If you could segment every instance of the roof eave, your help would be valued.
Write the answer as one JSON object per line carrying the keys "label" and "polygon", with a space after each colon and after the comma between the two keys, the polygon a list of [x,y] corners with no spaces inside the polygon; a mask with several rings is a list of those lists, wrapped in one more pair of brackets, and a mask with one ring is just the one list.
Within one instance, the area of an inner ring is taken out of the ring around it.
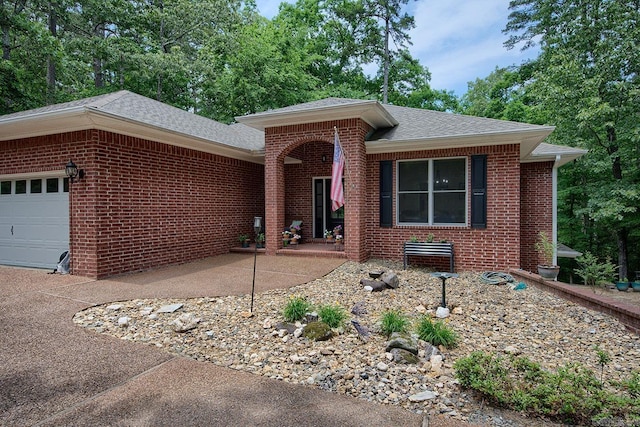
{"label": "roof eave", "polygon": [[244,116],[240,116],[236,117],[236,121],[259,130],[263,131],[267,128],[329,121],[356,118],[360,118],[375,129],[397,126],[398,122],[378,101],[363,101],[357,103],[341,105],[325,106],[296,111],[270,111]]}
{"label": "roof eave", "polygon": [[570,162],[579,158],[588,153],[588,150],[580,149],[577,148],[569,152],[565,151],[560,151],[555,153],[549,152],[540,155],[532,154],[521,161],[523,163],[548,162],[554,162],[556,167],[560,167]]}
{"label": "roof eave", "polygon": [[0,137],[0,141],[34,137],[60,133],[94,129],[112,132],[138,138],[150,140],[200,151],[255,163],[264,164],[264,153],[260,150],[248,150],[227,145],[143,123],[99,110],[82,106],[62,110],[45,112],[31,115],[12,118],[8,120],[0,120],[3,131]]}
{"label": "roof eave", "polygon": [[366,142],[367,154],[377,154],[399,152],[420,151],[427,150],[500,145],[513,144],[519,144],[521,148],[521,162],[536,148],[554,129],[554,127],[539,127],[535,129],[495,132],[489,132],[481,134],[473,134],[414,139],[410,140],[386,140],[384,139]]}

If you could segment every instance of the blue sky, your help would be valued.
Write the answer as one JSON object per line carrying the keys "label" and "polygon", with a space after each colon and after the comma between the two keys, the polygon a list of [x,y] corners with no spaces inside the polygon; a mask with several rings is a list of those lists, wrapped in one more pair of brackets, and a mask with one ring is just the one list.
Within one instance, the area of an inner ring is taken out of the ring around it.
{"label": "blue sky", "polygon": [[[518,65],[537,53],[533,50],[521,51],[517,47],[511,50],[504,49],[503,44],[507,37],[501,33],[507,22],[509,0],[416,0],[409,3],[408,12],[414,16],[416,27],[410,34],[413,44],[410,48],[411,54],[430,70],[432,77],[430,84],[433,89],[453,90],[459,97],[467,91],[467,82],[487,76],[498,66]],[[263,16],[270,18],[277,14],[281,0],[256,0],[258,9]]]}

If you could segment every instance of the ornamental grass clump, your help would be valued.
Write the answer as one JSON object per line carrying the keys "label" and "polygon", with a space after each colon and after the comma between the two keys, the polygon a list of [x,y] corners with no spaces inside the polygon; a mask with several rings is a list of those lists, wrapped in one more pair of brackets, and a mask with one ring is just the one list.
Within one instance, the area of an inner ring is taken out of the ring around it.
{"label": "ornamental grass clump", "polygon": [[283,315],[286,322],[294,322],[302,320],[311,307],[311,304],[307,301],[305,297],[295,296],[291,296],[283,311]]}
{"label": "ornamental grass clump", "polygon": [[448,326],[444,322],[440,320],[433,322],[429,316],[423,316],[417,326],[417,333],[420,339],[430,343],[435,346],[443,346],[449,348],[456,347],[458,340],[458,335]]}
{"label": "ornamental grass clump", "polygon": [[409,324],[409,319],[399,310],[388,310],[383,313],[381,320],[381,331],[385,336],[389,336],[395,332],[407,332]]}
{"label": "ornamental grass clump", "polygon": [[334,305],[325,305],[321,306],[318,310],[318,315],[320,320],[332,328],[339,328],[343,326],[347,317],[347,312],[340,306],[338,304]]}

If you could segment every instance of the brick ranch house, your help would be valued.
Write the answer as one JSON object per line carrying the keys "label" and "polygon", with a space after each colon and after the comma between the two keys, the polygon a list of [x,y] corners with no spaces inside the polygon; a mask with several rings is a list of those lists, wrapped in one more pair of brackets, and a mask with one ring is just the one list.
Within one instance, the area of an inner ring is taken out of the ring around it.
{"label": "brick ranch house", "polygon": [[[533,272],[539,261],[532,245],[539,230],[556,237],[556,168],[584,154],[584,150],[543,143],[554,128],[387,105],[374,101],[330,98],[236,118],[237,124],[225,125],[126,91],[119,92],[2,116],[0,124],[0,264],[52,268],[63,251],[70,249],[72,274],[100,278],[194,260],[228,252],[238,244],[238,234],[252,235],[253,216],[264,217],[267,256],[284,252],[281,231],[294,220],[302,220],[305,241],[322,238],[323,231],[341,223],[346,239],[342,256],[356,262],[371,258],[402,259],[402,243],[414,235],[423,241],[430,234],[454,243],[456,270],[480,271],[522,268]],[[328,200],[335,128],[346,156],[344,179],[345,208],[332,214]],[[71,184],[65,176],[64,167],[71,159],[85,175]]]}

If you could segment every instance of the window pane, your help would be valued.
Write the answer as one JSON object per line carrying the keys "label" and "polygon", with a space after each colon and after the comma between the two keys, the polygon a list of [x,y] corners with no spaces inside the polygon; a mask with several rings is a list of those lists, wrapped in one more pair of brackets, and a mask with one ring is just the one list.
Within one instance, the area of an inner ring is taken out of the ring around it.
{"label": "window pane", "polygon": [[399,206],[399,211],[398,216],[401,223],[405,222],[414,223],[428,223],[428,194],[422,193],[413,193],[411,194],[399,194],[398,198]]}
{"label": "window pane", "polygon": [[47,187],[46,191],[48,192],[46,193],[57,193],[59,190],[59,179],[57,178],[48,178],[46,182]]}
{"label": "window pane", "polygon": [[398,162],[398,168],[399,184],[398,182],[399,191],[428,191],[428,161],[412,161],[408,162]]}
{"label": "window pane", "polygon": [[20,180],[15,182],[15,194],[26,194],[26,189],[27,187],[26,180]]}
{"label": "window pane", "polygon": [[35,180],[31,180],[30,183],[30,193],[34,194],[35,193],[42,193],[42,181],[41,179],[37,179]]}
{"label": "window pane", "polygon": [[63,192],[69,192],[69,178],[64,178],[63,181]]}
{"label": "window pane", "polygon": [[434,190],[465,190],[465,178],[466,174],[465,169],[466,164],[464,159],[447,159],[443,160],[434,160],[433,164],[434,170]]}
{"label": "window pane", "polygon": [[3,181],[1,182],[0,183],[0,194],[2,195],[6,195],[11,194],[11,181]]}
{"label": "window pane", "polygon": [[434,193],[434,223],[461,224],[465,223],[465,192],[449,192],[445,193]]}

